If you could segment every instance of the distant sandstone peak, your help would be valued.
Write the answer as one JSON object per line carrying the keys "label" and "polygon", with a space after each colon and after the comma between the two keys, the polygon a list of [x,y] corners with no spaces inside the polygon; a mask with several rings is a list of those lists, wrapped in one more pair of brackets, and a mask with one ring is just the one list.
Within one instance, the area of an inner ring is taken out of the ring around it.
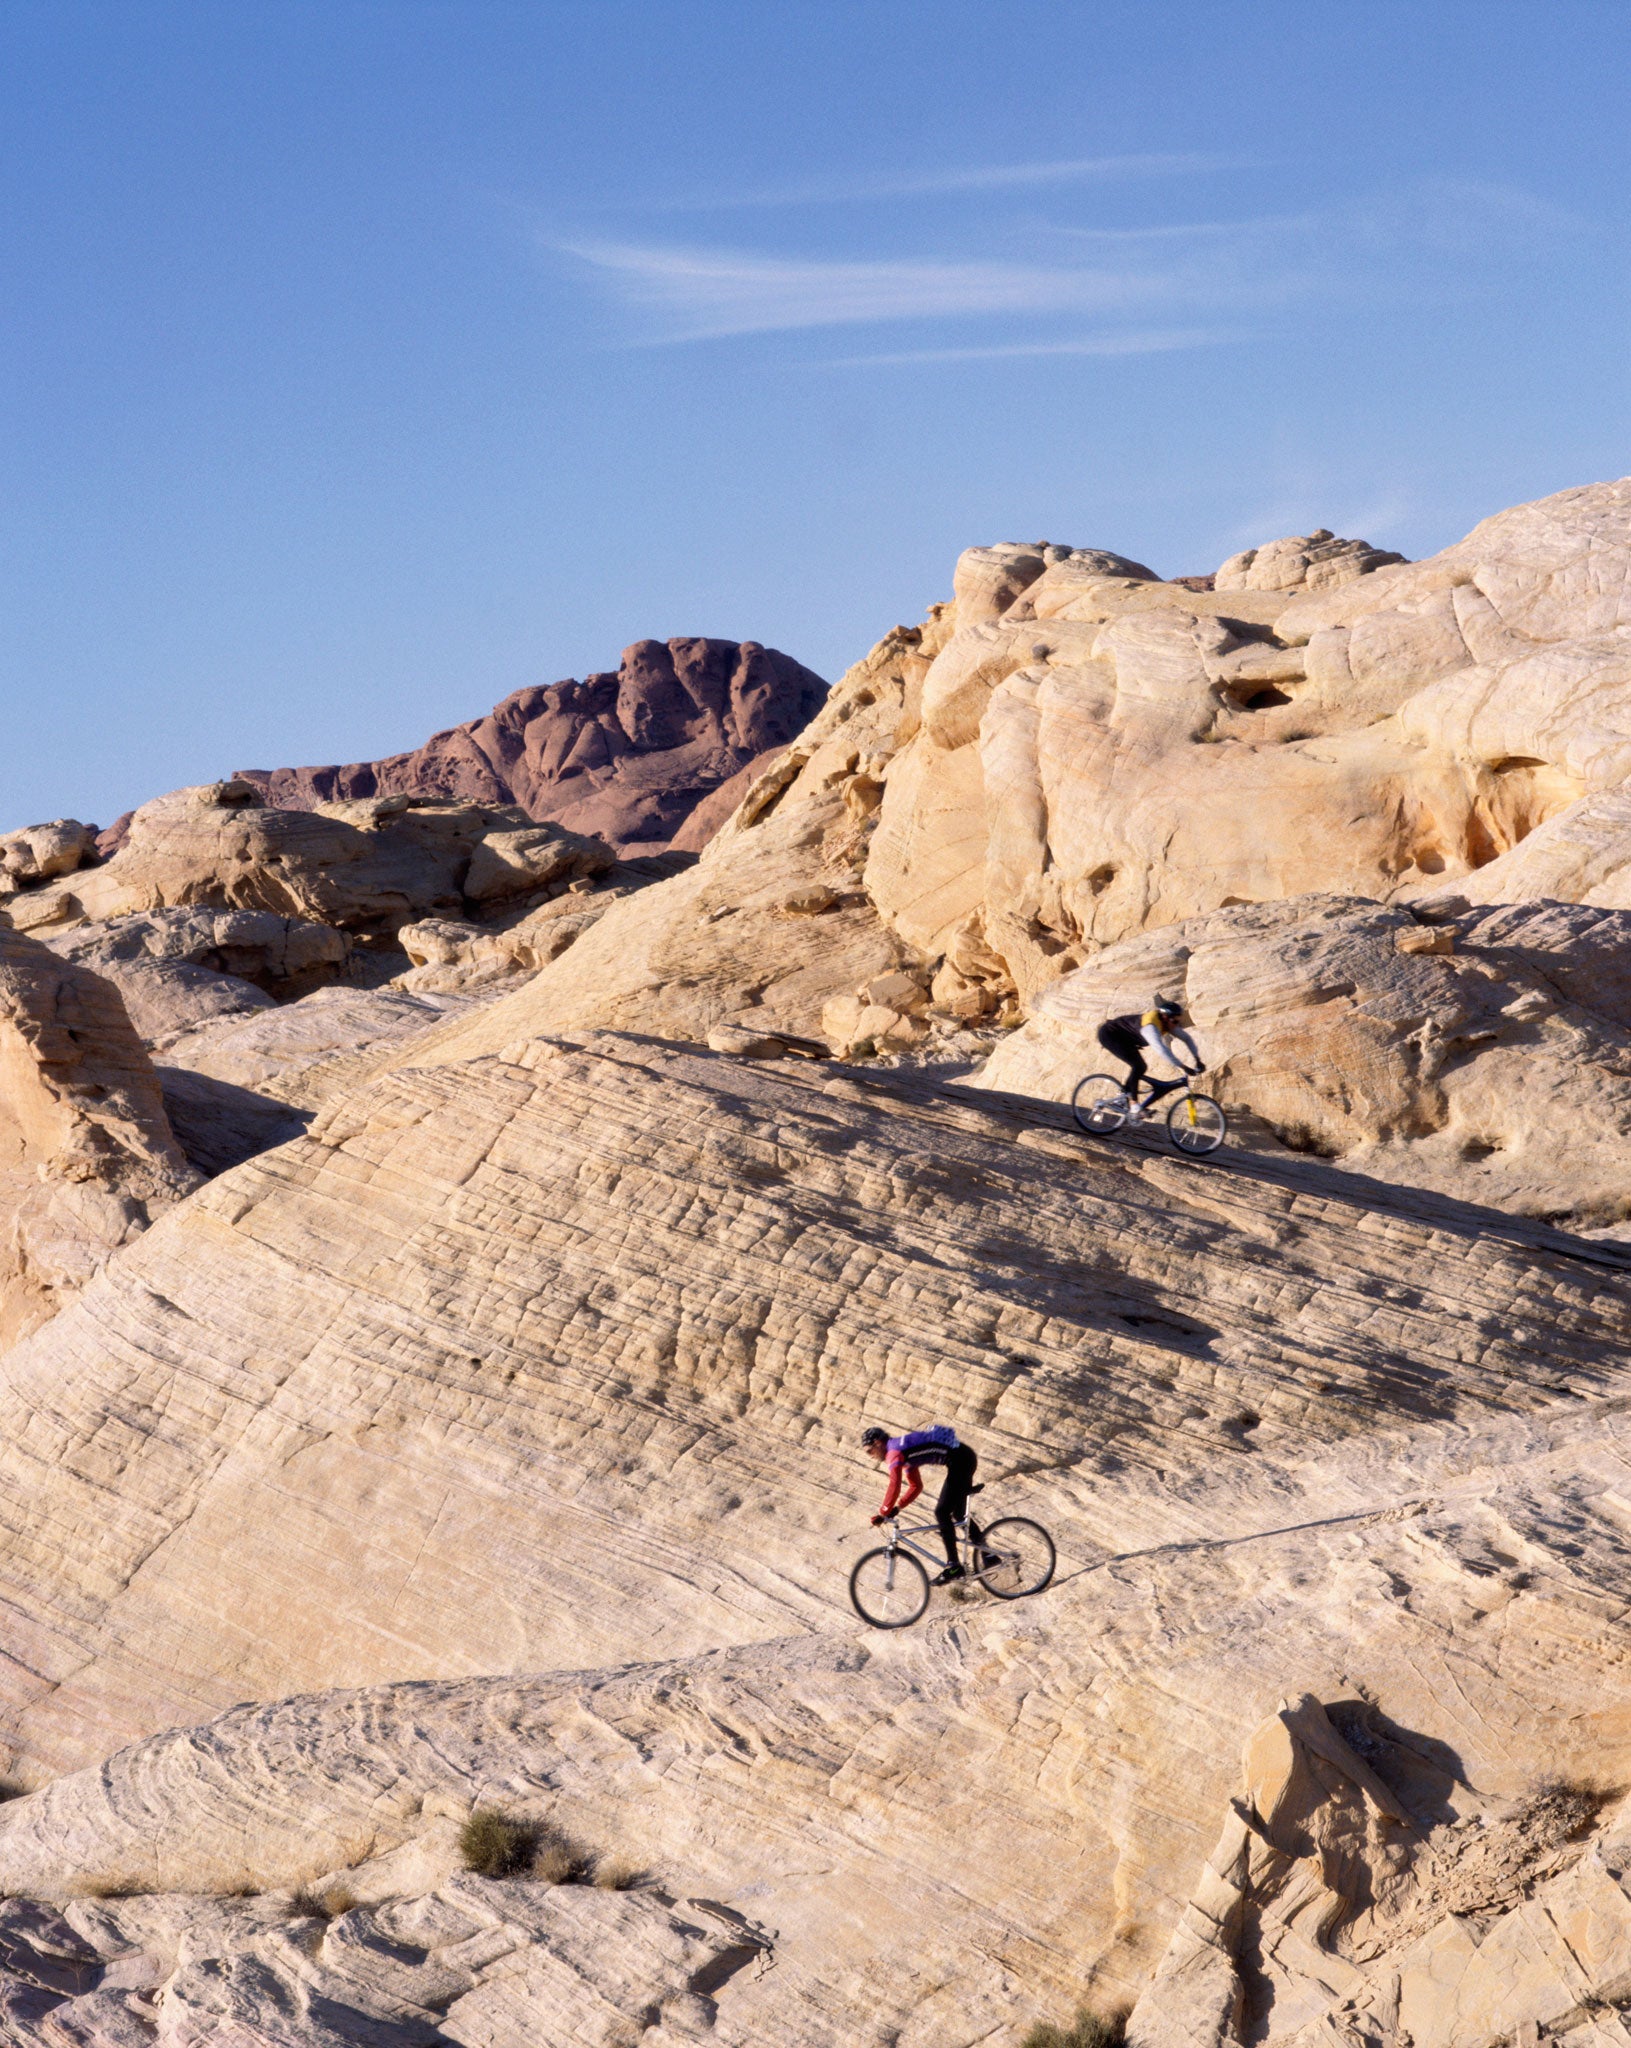
{"label": "distant sandstone peak", "polygon": [[638,641],[624,650],[618,670],[517,691],[484,717],[437,733],[415,751],[351,765],[238,771],[273,807],[302,809],[338,799],[405,794],[519,806],[534,819],[557,822],[621,847],[648,852],[667,845],[706,796],[764,755],[788,744],[820,709],[828,684],[787,655],[761,645],[696,637]]}

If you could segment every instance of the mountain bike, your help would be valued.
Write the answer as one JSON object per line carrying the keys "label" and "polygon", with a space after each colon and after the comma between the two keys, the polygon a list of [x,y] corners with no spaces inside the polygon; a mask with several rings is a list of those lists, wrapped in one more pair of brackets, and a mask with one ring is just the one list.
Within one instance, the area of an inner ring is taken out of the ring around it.
{"label": "mountain bike", "polygon": [[[925,1550],[913,1538],[939,1539],[938,1525],[932,1522],[904,1528],[890,1520],[885,1544],[862,1555],[851,1572],[849,1586],[851,1601],[860,1617],[874,1628],[893,1629],[909,1626],[920,1618],[930,1602],[930,1566],[938,1573],[946,1561],[940,1550]],[[1050,1535],[1036,1523],[1025,1518],[1001,1518],[983,1529],[977,1546],[971,1542],[967,1517],[955,1524],[964,1577],[954,1584],[981,1585],[997,1599],[1014,1600],[1042,1591],[1052,1579],[1057,1555]]]}
{"label": "mountain bike", "polygon": [[[1156,1104],[1142,1105],[1136,1102],[1122,1083],[1105,1074],[1092,1074],[1079,1081],[1071,1097],[1072,1112],[1079,1128],[1093,1136],[1109,1135],[1132,1123],[1144,1122],[1155,1110]],[[1174,1097],[1164,1119],[1169,1139],[1176,1150],[1192,1157],[1215,1152],[1227,1134],[1227,1122],[1223,1109],[1212,1097],[1197,1092],[1189,1084]]]}

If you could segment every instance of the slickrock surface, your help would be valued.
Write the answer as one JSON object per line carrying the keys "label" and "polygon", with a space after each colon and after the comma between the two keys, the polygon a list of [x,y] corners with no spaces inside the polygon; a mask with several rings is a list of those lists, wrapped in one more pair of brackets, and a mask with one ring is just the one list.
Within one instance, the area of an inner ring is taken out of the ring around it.
{"label": "slickrock surface", "polygon": [[441,732],[414,752],[350,766],[238,771],[276,805],[309,810],[321,802],[401,794],[521,807],[531,818],[552,820],[620,847],[649,851],[671,841],[712,791],[797,734],[819,710],[828,686],[811,671],[774,648],[702,638],[636,642],[624,651],[618,671],[518,691],[483,718]]}
{"label": "slickrock surface", "polygon": [[386,1056],[410,1057],[412,1045],[479,1005],[480,996],[407,993],[397,989],[326,988],[289,1005],[207,1018],[163,1046],[157,1072],[171,1126],[191,1166],[210,1177],[299,1134],[327,1096]]}
{"label": "slickrock surface", "polygon": [[[35,1769],[91,1760],[128,1735],[300,1687],[681,1654],[825,1623],[835,1607],[830,1570],[810,1571],[810,1541],[852,1521],[858,1491],[852,1433],[869,1409],[947,1405],[998,1465],[1050,1466],[1049,1512],[1092,1514],[1094,1476],[1112,1468],[1165,1495],[1217,1459],[1339,1437],[1389,1414],[1449,1415],[1598,1388],[1629,1323],[1621,1267],[1452,1206],[1432,1223],[1357,1202],[1320,1168],[1195,1170],[1011,1122],[990,1098],[879,1097],[853,1081],[610,1038],[581,1053],[534,1041],[466,1069],[420,1068],[330,1102],[305,1136],[216,1180],[127,1251],[78,1303],[3,1360],[7,1400],[32,1419],[4,1424],[7,1598],[28,1621],[3,1687],[9,1725]],[[117,1441],[117,1496],[102,1482]]]}
{"label": "slickrock surface", "polygon": [[0,927],[0,1346],[40,1324],[156,1213],[197,1184],[167,1122],[159,1084],[115,988],[18,933]]}
{"label": "slickrock surface", "polygon": [[1607,1229],[1631,1217],[1631,914],[1554,901],[1475,909],[1424,924],[1407,908],[1338,897],[1310,897],[1214,912],[1110,947],[1036,998],[1032,1019],[999,1045],[980,1073],[980,1086],[1065,1102],[1084,1075],[1126,1070],[1096,1043],[1097,1027],[1109,1017],[1146,1011],[1153,992],[1174,991],[1187,1003],[1210,1071],[1204,1086],[1295,1149],[1338,1159],[1355,1172],[1449,1192],[1582,1228]]}
{"label": "slickrock surface", "polygon": [[[1211,1452],[1210,1468],[1165,1491],[1125,1471],[1047,1473],[1045,1498],[1064,1553],[1056,1587],[1011,1609],[976,1596],[891,1639],[831,1613],[817,1630],[688,1658],[571,1676],[426,1682],[297,1697],[141,1743],[0,1813],[0,1886],[57,1902],[0,1909],[0,1959],[20,1975],[42,1956],[74,1965],[88,2000],[109,1957],[142,1979],[162,2039],[184,2039],[196,2007],[287,2028],[283,2041],[455,2039],[529,2048],[547,2023],[575,2041],[963,2044],[1013,2048],[1033,2016],[1134,1999],[1134,2043],[1366,2041],[1463,2048],[1621,1996],[1631,1955],[1631,1819],[1612,1791],[1631,1759],[1631,1717],[1602,1674],[1624,1663],[1631,1436],[1624,1394],[1458,1424],[1389,1425],[1307,1456],[1294,1440]],[[555,1822],[590,1852],[644,1875],[631,1896],[457,1877],[455,1829],[474,1803]],[[324,1931],[291,1905],[295,1885],[351,1903]],[[807,1575],[841,1556],[801,1529]],[[796,1478],[782,1525],[803,1521]]]}
{"label": "slickrock surface", "polygon": [[[1631,1471],[1621,1359],[1631,1324],[1631,1269],[1619,1255],[1428,1197],[1363,1201],[1319,1163],[1199,1166],[1074,1138],[1001,1099],[718,1058],[613,1035],[401,1074],[331,1102],[306,1135],[223,1176],[147,1232],[53,1323],[0,1360],[8,1724],[24,1780],[96,1761],[127,1738],[190,1723],[0,1811],[0,1888],[58,1901],[90,2026],[142,1971],[143,2026],[283,2025],[285,2040],[531,2042],[546,2021],[592,2043],[643,2022],[655,2039],[1014,2043],[1035,2014],[1139,1993],[1174,1937],[1233,1789],[1239,1747],[1284,1695],[1365,1701],[1454,1769],[1419,1815],[1436,1855],[1452,1821],[1531,1799],[1546,1774],[1621,1772],[1631,1724],[1602,1674],[1631,1652],[1621,1595]],[[1042,1515],[1062,1551],[1058,1585],[1013,1610],[973,1597],[898,1642],[863,1630],[843,1600],[877,1482],[853,1441],[865,1416],[900,1424],[932,1410],[980,1447],[989,1505]],[[452,1831],[473,1802],[547,1819],[650,1876],[646,1893],[509,1891],[452,1875]],[[344,1884],[359,1902],[322,1931],[229,1891]],[[66,1936],[14,1908],[14,1969]],[[1283,1999],[1303,2013],[1309,1974],[1287,1948]],[[1579,1977],[1547,1962],[1555,2012]],[[1429,1890],[1411,1940],[1444,1921]]]}

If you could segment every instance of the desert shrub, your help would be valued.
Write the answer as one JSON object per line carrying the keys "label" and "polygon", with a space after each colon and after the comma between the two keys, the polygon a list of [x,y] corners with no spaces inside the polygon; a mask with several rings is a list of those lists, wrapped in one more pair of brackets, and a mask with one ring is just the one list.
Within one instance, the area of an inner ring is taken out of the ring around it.
{"label": "desert shrub", "polygon": [[545,1834],[538,1824],[505,1813],[495,1808],[475,1807],[461,1828],[458,1847],[466,1869],[495,1880],[523,1875],[532,1864]]}
{"label": "desert shrub", "polygon": [[150,1887],[133,1878],[123,1877],[90,1880],[82,1888],[82,1895],[91,1899],[116,1901],[149,1895]]}
{"label": "desert shrub", "polygon": [[637,1866],[621,1857],[599,1858],[595,1865],[592,1883],[598,1888],[616,1891],[623,1891],[633,1888],[639,1883],[643,1873]]}
{"label": "desert shrub", "polygon": [[1083,2008],[1078,2011],[1074,2023],[1068,2028],[1061,2028],[1048,2022],[1037,2023],[1024,2038],[1020,2048],[1121,2048],[1125,2031],[1124,2015],[1100,2015]]}
{"label": "desert shrub", "polygon": [[1577,1778],[1564,1776],[1542,1779],[1518,1824],[1538,1838],[1538,1847],[1548,1848],[1557,1842],[1578,1840],[1589,1831],[1601,1809],[1619,1795],[1619,1788],[1608,1789]]}
{"label": "desert shrub", "polygon": [[327,1920],[336,1918],[353,1909],[358,1902],[354,1893],[346,1886],[331,1886],[319,1889],[304,1884],[292,1895],[290,1904],[292,1917],[313,1917]]}
{"label": "desert shrub", "polygon": [[591,1859],[572,1840],[553,1824],[545,1823],[538,1828],[531,1866],[532,1877],[549,1884],[565,1884],[583,1882],[591,1873]]}

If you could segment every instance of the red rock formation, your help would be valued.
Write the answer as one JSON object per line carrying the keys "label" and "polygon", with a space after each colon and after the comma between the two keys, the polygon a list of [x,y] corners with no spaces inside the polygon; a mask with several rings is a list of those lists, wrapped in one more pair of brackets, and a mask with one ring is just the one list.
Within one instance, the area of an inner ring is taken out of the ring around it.
{"label": "red rock formation", "polygon": [[667,844],[702,800],[758,757],[792,740],[819,708],[828,690],[825,682],[789,657],[760,645],[696,638],[637,642],[624,651],[619,671],[520,690],[484,717],[439,733],[414,752],[347,766],[237,771],[278,808],[301,808],[336,799],[405,794],[518,804],[532,816],[644,851]]}

